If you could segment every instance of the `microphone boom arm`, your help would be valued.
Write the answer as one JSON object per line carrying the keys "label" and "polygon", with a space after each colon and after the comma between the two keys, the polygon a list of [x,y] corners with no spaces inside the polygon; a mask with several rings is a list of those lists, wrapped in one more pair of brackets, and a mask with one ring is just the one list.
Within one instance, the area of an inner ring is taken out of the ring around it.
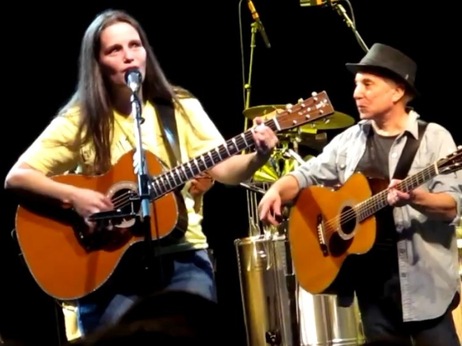
{"label": "microphone boom arm", "polygon": [[259,15],[252,1],[253,0],[247,0],[247,3],[252,16],[256,24],[257,28],[261,35],[265,45],[267,48],[271,48],[271,44],[266,33],[265,27],[264,27]]}
{"label": "microphone boom arm", "polygon": [[342,4],[337,1],[328,0],[332,8],[334,8],[338,14],[342,17],[343,17],[343,20],[346,24],[353,32],[357,40],[361,47],[365,52],[369,52],[369,49],[360,35],[356,28],[356,27],[355,23],[351,20]]}

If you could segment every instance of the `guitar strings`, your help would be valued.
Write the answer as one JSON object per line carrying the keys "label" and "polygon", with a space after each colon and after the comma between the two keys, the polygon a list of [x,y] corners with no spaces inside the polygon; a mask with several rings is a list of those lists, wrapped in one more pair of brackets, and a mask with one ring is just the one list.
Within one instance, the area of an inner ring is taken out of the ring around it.
{"label": "guitar strings", "polygon": [[[351,221],[359,217],[362,220],[373,214],[373,212],[365,213],[369,210],[378,210],[387,204],[387,190],[384,190],[373,196],[370,200],[361,202],[356,206],[340,215],[336,215],[333,219],[330,219],[325,222],[326,231],[326,235],[330,236],[337,232],[337,231],[343,223]],[[400,182],[397,186],[400,190],[406,191],[410,186],[419,185],[422,180],[421,177],[430,177],[436,174],[437,170],[434,165],[430,165],[416,175],[408,177],[408,178]],[[362,217],[363,214],[366,217]]]}
{"label": "guitar strings", "polygon": [[[384,196],[386,191],[382,191],[382,192],[373,197],[379,200],[377,201],[367,201],[361,203],[357,206],[346,212],[340,216],[336,216],[332,219],[326,221],[325,224],[327,228],[327,235],[331,235],[336,232],[336,228],[337,224],[347,222],[352,220],[357,217],[357,210],[361,210],[364,206],[364,204],[368,204],[370,207],[374,207],[381,206],[385,199],[386,201],[386,196]],[[114,205],[114,209],[122,208],[130,203],[130,196],[131,192],[126,192],[111,199]]]}
{"label": "guitar strings", "polygon": [[130,203],[130,192],[126,192],[120,195],[119,195],[112,199],[111,197],[111,200],[114,206],[114,209],[117,209],[127,205]]}
{"label": "guitar strings", "polygon": [[[250,130],[227,141],[217,149],[210,151],[207,156],[202,154],[200,157],[205,167],[215,164],[215,161],[221,161],[222,157],[221,149],[225,150],[227,155],[231,156],[240,151],[242,145],[248,146],[252,141],[252,134]],[[312,111],[317,111],[329,105],[327,100],[322,100],[320,104],[316,103],[308,105],[307,102],[310,100],[305,100],[303,104],[294,105],[289,113],[301,112],[303,111],[307,113],[311,116]],[[130,203],[130,192],[126,192],[110,200],[114,203],[114,209],[117,209],[127,205]],[[181,177],[181,173],[184,173],[187,179],[186,168],[189,168],[192,174],[200,173],[201,169],[199,169],[199,172],[194,172],[194,168],[200,167],[197,164],[196,159],[194,159],[176,168],[179,177]],[[166,181],[169,185],[171,190],[177,184],[175,177],[172,177],[172,172],[165,172],[157,179]],[[274,119],[271,119],[266,122],[268,126],[274,129],[276,124]],[[284,119],[284,114],[280,114],[279,122]],[[323,95],[319,94],[316,96],[319,97]],[[179,169],[183,167],[183,171]],[[289,111],[283,112],[288,113]]]}
{"label": "guitar strings", "polygon": [[378,209],[386,203],[386,192],[381,192],[374,196],[375,201],[367,201],[359,203],[359,204],[351,209],[340,215],[336,215],[334,218],[330,219],[325,222],[326,231],[326,235],[330,236],[337,232],[338,226],[358,218],[358,213],[361,222],[362,220],[361,215],[363,210],[372,209]]}
{"label": "guitar strings", "polygon": [[[345,223],[357,218],[358,212],[361,216],[361,210],[366,211],[368,206],[371,209],[378,209],[388,202],[386,198],[387,191],[385,190],[374,196],[371,200],[362,202],[355,207],[340,215],[328,220],[325,222],[326,234],[329,236],[338,231],[336,225]],[[430,177],[438,172],[435,165],[431,165],[424,169],[418,174],[416,176],[412,176],[398,184],[398,188],[406,188],[414,185],[413,183],[420,183],[421,179],[418,177],[425,176]],[[131,192],[126,192],[111,199],[114,205],[114,209],[116,209],[129,205]],[[442,160],[444,161],[450,161],[449,160]]]}

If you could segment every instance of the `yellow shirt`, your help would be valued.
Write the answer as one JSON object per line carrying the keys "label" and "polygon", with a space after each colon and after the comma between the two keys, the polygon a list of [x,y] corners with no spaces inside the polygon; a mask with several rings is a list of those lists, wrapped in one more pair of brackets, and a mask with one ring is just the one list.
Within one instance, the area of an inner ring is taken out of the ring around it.
{"label": "yellow shirt", "polygon": [[[93,174],[94,148],[88,144],[77,149],[72,145],[77,134],[79,119],[79,108],[74,108],[62,115],[56,116],[20,158],[34,168],[50,176],[64,174],[69,171],[89,175]],[[192,98],[180,99],[188,119],[177,110],[175,111],[182,162],[186,162],[224,143],[224,139],[197,99]],[[155,108],[148,101],[143,107],[142,116],[145,120],[141,126],[141,133],[143,148],[156,156],[161,162],[169,164],[168,155],[158,122]],[[126,117],[114,112],[115,125],[111,147],[112,165],[116,164],[125,153],[134,149],[136,144],[135,129],[135,123],[132,116]],[[183,240],[175,249],[181,248],[207,248],[207,242],[201,226],[202,218],[201,212],[196,213],[194,209],[194,200],[188,191],[191,183],[186,183],[182,190],[188,215],[188,227]],[[166,251],[173,251],[174,249],[166,249]],[[202,203],[201,199],[196,203]]]}

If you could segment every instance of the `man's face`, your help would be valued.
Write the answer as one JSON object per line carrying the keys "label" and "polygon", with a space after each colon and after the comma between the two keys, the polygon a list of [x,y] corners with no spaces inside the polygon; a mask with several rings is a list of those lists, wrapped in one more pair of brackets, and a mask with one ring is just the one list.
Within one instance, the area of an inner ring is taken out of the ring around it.
{"label": "man's face", "polygon": [[377,74],[366,72],[357,72],[355,78],[355,87],[353,95],[361,119],[376,119],[382,115],[387,114],[402,97],[405,91],[402,85],[398,84],[389,78],[383,77]]}

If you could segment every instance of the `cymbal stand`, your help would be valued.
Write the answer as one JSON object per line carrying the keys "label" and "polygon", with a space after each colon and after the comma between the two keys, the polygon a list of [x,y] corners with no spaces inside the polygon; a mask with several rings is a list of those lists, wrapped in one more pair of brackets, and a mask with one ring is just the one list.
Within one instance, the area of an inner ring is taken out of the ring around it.
{"label": "cymbal stand", "polygon": [[[258,203],[257,196],[256,192],[251,189],[247,189],[246,192],[248,210],[249,222],[249,236],[258,236],[261,232],[259,225],[258,210]],[[255,20],[251,25],[250,52],[249,63],[249,67],[247,81],[244,85],[244,109],[248,109],[250,105],[251,84],[252,76],[252,69],[254,57],[254,53],[256,45],[255,37],[258,30],[258,24]],[[244,117],[245,122],[244,127],[244,131],[248,131],[247,130],[249,126],[248,119]]]}
{"label": "cymbal stand", "polygon": [[343,17],[344,21],[348,27],[352,30],[359,44],[364,51],[368,53],[369,49],[360,35],[356,28],[353,9],[349,1],[347,0],[346,1],[349,6],[350,10],[352,14],[353,20],[349,17],[345,9],[342,4],[338,1],[332,2],[334,1],[328,0],[329,3],[333,9],[335,9],[340,16]]}
{"label": "cymbal stand", "polygon": [[[254,57],[254,53],[256,45],[255,40],[256,34],[258,30],[258,24],[254,21],[251,25],[251,31],[250,48],[249,63],[249,67],[247,81],[244,85],[244,109],[248,109],[250,105],[251,84],[252,76],[253,63]],[[249,119],[245,118],[244,131],[248,130],[248,120]]]}
{"label": "cymbal stand", "polygon": [[287,158],[292,158],[296,160],[298,164],[302,164],[306,161],[294,150],[289,148],[284,154],[284,157]]}
{"label": "cymbal stand", "polygon": [[247,205],[249,221],[249,236],[253,237],[257,236],[261,234],[261,231],[259,226],[258,209],[258,204],[257,195],[255,191],[251,190],[247,190]]}

